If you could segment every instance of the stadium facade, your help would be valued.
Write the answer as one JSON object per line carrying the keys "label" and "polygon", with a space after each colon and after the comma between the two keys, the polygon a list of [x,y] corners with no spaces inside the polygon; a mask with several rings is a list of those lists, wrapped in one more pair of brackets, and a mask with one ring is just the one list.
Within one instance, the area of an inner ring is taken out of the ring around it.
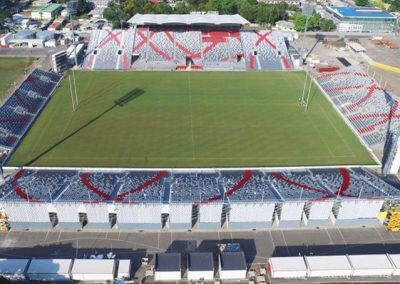
{"label": "stadium facade", "polygon": [[[395,177],[383,178],[362,167],[248,169],[244,170],[235,169],[137,169],[31,168],[25,167],[11,173],[0,186],[0,206],[7,216],[12,227],[33,228],[51,228],[57,225],[61,228],[78,229],[84,227],[102,229],[117,227],[121,229],[212,229],[225,228],[240,229],[267,228],[274,225],[283,227],[316,226],[333,224],[344,225],[365,225],[377,222],[377,216],[380,210],[390,202],[397,201],[400,195],[400,181]],[[181,63],[185,70],[201,69],[220,70],[235,70],[235,66],[242,70],[283,70],[291,68],[285,43],[280,32],[266,31],[243,31],[239,29],[200,27],[196,29],[144,26],[136,26],[131,30],[97,30],[92,32],[84,67],[88,69],[147,69],[171,67],[175,71]],[[383,149],[388,132],[394,131],[400,127],[400,116],[397,101],[384,91],[378,83],[361,70],[350,67],[333,72],[315,75],[315,80],[336,109],[368,148]],[[35,69],[0,108],[1,129],[0,136],[1,164],[5,165],[11,155],[42,110],[62,79],[60,75]]]}
{"label": "stadium facade", "polygon": [[394,32],[397,26],[397,18],[389,12],[383,11],[375,7],[349,7],[331,6],[327,6],[327,11],[340,21],[340,22],[337,26],[339,32],[349,32],[372,33],[389,33]]}
{"label": "stadium facade", "polygon": [[285,70],[293,68],[291,62],[283,36],[280,32],[267,30],[255,31],[242,31],[241,27],[248,23],[245,19],[238,15],[165,15],[145,15],[137,14],[128,21],[134,27],[128,30],[111,30],[105,29],[92,32],[84,65],[86,69],[93,70],[127,70],[131,69],[138,70],[252,70]]}

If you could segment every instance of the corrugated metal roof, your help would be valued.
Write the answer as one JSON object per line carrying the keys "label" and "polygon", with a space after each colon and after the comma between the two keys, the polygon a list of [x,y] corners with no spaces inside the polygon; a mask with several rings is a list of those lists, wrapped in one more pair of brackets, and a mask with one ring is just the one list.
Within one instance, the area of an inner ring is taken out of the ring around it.
{"label": "corrugated metal roof", "polygon": [[163,25],[168,24],[191,25],[201,24],[208,25],[244,25],[250,23],[238,14],[234,15],[226,15],[204,14],[177,15],[172,15],[160,14],[156,15],[150,14],[136,14],[127,22],[136,25]]}
{"label": "corrugated metal roof", "polygon": [[389,12],[383,11],[375,7],[350,7],[332,6],[328,6],[328,9],[342,17],[357,18],[378,18],[395,19],[396,17],[390,13]]}

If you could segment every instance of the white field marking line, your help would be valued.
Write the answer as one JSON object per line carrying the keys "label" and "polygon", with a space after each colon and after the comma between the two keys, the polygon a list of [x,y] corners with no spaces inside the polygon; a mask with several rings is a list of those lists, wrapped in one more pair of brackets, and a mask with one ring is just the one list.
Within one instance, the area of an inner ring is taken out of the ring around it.
{"label": "white field marking line", "polygon": [[342,233],[338,227],[336,227],[336,228],[340,235],[343,241],[345,246],[347,246],[347,243]]}
{"label": "white field marking line", "polygon": [[[120,240],[112,238],[109,239],[109,241],[121,242],[142,247],[149,248],[153,249],[157,251],[160,251],[160,249],[156,247],[142,243],[129,241],[124,240]],[[80,237],[78,238],[74,238],[64,239],[61,241],[66,242],[71,242],[77,240],[92,240],[90,241],[97,240],[106,240],[103,238],[83,237]],[[21,248],[30,248],[36,245],[40,245],[41,243],[39,242],[35,242],[37,243],[32,243],[27,245],[19,246]],[[48,242],[47,245],[59,242],[57,241],[50,241],[52,242]]]}
{"label": "white field marking line", "polygon": [[192,159],[195,159],[195,152],[194,147],[195,149],[194,138],[193,121],[193,113],[192,102],[191,89],[190,72],[188,72],[188,90],[189,94],[190,112],[190,117],[191,131],[192,149]]}
{"label": "white field marking line", "polygon": [[291,256],[291,254],[288,247],[284,234],[282,230],[280,230],[282,237],[284,241],[286,250],[288,254],[288,256]]}
{"label": "white field marking line", "polygon": [[[308,155],[306,156],[297,156],[295,157],[291,156],[285,157],[287,156],[278,156],[280,157],[274,156],[240,157],[230,158],[232,157],[199,157],[196,159],[213,160],[226,160],[251,159],[255,160],[274,159],[278,159],[282,160],[287,159],[304,159],[309,157],[312,158],[332,158],[332,155],[320,155],[314,156]],[[87,157],[83,157],[87,160],[108,160],[112,159],[121,160],[144,160],[144,157]],[[181,157],[177,158],[169,157],[150,157],[149,160],[161,160],[159,159],[168,160],[191,160],[194,158]],[[78,159],[82,160],[82,156],[71,156],[67,157],[51,157],[45,158],[48,160],[65,160]],[[335,157],[340,157],[344,158],[349,157],[354,157],[353,153],[352,155],[335,155]],[[308,166],[303,166],[306,167]],[[83,167],[78,167],[81,168]]]}
{"label": "white field marking line", "polygon": [[326,228],[323,230],[325,230],[327,234],[332,245],[335,246],[335,244],[328,230]]}
{"label": "white field marking line", "polygon": [[385,247],[384,239],[381,234],[374,225],[374,229],[377,234],[382,242],[382,243]]}
{"label": "white field marking line", "polygon": [[355,153],[354,152],[347,142],[346,139],[343,138],[340,131],[338,131],[338,130],[327,114],[326,115],[325,109],[322,108],[320,104],[317,104],[321,107],[318,109],[322,110],[323,115],[326,117],[330,124],[332,126],[336,133],[339,138],[340,136],[340,138],[351,152],[353,157],[355,157]]}
{"label": "white field marking line", "polygon": [[62,233],[62,229],[60,229],[59,235],[57,241],[58,243],[60,241],[61,233]]}
{"label": "white field marking line", "polygon": [[271,230],[269,230],[267,231],[269,236],[274,250],[273,251],[271,256],[274,256],[274,254],[276,246],[271,233]]}
{"label": "white field marking line", "polygon": [[[315,130],[318,136],[327,149],[328,151],[331,155],[331,157],[335,157],[334,153],[331,150],[329,146],[319,131],[319,130],[314,123],[313,125],[312,123],[312,126]],[[309,116],[308,118],[307,116],[307,120],[310,120]]]}
{"label": "white field marking line", "polygon": [[50,231],[50,228],[47,232],[44,240],[43,243],[46,243],[47,238]]}
{"label": "white field marking line", "polygon": [[79,238],[77,241],[77,245],[76,250],[75,257],[76,259],[78,255],[79,245]]}

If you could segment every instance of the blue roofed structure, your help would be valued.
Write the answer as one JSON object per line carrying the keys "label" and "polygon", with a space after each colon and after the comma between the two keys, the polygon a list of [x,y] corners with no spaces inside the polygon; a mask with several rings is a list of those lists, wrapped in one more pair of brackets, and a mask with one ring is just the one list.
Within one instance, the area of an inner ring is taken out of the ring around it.
{"label": "blue roofed structure", "polygon": [[375,7],[360,7],[356,6],[352,7],[336,6],[328,6],[327,11],[337,18],[340,22],[337,26],[339,32],[351,32],[374,33],[383,33],[393,32],[396,26],[397,18],[392,14]]}

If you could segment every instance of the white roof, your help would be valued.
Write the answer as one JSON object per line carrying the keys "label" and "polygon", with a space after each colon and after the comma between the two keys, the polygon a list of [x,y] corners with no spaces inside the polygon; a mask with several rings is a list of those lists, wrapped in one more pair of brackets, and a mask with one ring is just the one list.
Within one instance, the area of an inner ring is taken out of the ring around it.
{"label": "white roof", "polygon": [[113,274],[114,272],[114,268],[115,260],[113,259],[75,259],[74,262],[73,267],[71,271],[72,274]]}
{"label": "white roof", "polygon": [[70,270],[72,262],[72,259],[33,259],[30,264],[27,273],[30,274],[68,274]]}
{"label": "white roof", "polygon": [[393,268],[388,258],[385,254],[382,254],[378,255],[349,255],[348,257],[354,269],[358,270],[361,269],[391,269]]}
{"label": "white roof", "polygon": [[120,274],[125,273],[129,275],[130,272],[131,260],[119,260],[118,273]]}
{"label": "white roof", "polygon": [[0,274],[22,274],[24,273],[29,261],[29,259],[0,259]]}
{"label": "white roof", "polygon": [[399,269],[400,267],[400,254],[391,254],[389,255],[395,267],[395,268]]}
{"label": "white roof", "polygon": [[270,265],[272,270],[275,271],[303,271],[307,270],[307,268],[303,257],[297,256],[295,257],[271,257],[269,260]]}
{"label": "white roof", "polygon": [[306,256],[306,260],[309,268],[313,271],[322,270],[352,270],[351,264],[349,262],[346,256],[344,255],[339,255],[337,256]]}
{"label": "white roof", "polygon": [[134,25],[163,25],[168,24],[191,25],[244,25],[250,23],[241,16],[237,14],[233,15],[226,15],[204,14],[195,14],[177,15],[159,14],[155,15],[151,14],[137,14],[127,21]]}

